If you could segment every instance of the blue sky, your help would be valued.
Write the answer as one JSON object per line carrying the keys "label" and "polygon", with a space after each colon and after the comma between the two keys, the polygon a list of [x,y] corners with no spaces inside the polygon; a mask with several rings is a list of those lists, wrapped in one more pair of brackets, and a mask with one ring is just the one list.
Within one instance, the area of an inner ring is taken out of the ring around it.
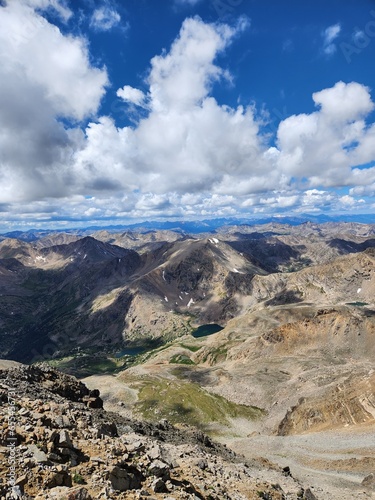
{"label": "blue sky", "polygon": [[168,218],[186,219],[281,214],[375,213],[375,71],[375,0],[288,1],[230,0],[2,0],[0,8],[0,228],[66,227]]}

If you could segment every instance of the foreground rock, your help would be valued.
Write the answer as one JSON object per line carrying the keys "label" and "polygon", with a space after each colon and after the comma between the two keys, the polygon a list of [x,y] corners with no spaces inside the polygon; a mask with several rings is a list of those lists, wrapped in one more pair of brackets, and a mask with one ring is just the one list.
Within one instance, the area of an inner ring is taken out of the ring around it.
{"label": "foreground rock", "polygon": [[[175,499],[240,500],[265,498],[274,500],[308,498],[299,484],[266,462],[246,463],[223,445],[216,444],[200,432],[189,428],[178,430],[165,421],[154,424],[129,420],[87,404],[87,397],[99,398],[98,392],[92,393],[80,382],[45,365],[28,367],[24,366],[0,371],[0,497],[6,499],[60,499],[79,500],[102,499]],[[267,467],[272,473],[272,479],[279,473],[280,484],[257,479],[257,471],[262,470],[262,478]]]}

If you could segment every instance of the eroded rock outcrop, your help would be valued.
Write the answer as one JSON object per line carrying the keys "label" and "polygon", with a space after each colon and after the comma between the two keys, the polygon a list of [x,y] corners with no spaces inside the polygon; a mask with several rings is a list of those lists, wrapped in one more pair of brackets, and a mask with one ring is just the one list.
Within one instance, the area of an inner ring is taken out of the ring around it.
{"label": "eroded rock outcrop", "polygon": [[348,379],[345,383],[335,386],[320,397],[301,398],[297,404],[289,410],[280,424],[278,430],[278,435],[285,435],[302,433],[308,431],[318,431],[365,423],[366,422],[375,422],[375,373],[370,373],[359,380],[358,377],[352,379]]}

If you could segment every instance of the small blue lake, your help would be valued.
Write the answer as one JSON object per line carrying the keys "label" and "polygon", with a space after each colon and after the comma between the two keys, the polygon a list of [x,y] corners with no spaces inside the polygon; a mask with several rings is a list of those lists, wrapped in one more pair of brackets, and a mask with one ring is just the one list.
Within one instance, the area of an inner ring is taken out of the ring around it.
{"label": "small blue lake", "polygon": [[196,329],[192,332],[192,336],[195,338],[199,338],[211,335],[220,331],[223,330],[223,327],[217,324],[205,324],[207,325],[202,325]]}

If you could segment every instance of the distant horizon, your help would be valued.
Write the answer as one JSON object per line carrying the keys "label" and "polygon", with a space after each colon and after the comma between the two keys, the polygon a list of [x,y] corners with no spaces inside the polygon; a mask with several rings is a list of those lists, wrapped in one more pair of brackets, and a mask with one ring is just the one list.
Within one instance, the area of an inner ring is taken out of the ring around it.
{"label": "distant horizon", "polygon": [[373,214],[274,214],[260,216],[232,217],[217,217],[186,219],[176,218],[178,219],[167,218],[123,222],[115,221],[101,224],[90,221],[83,225],[59,226],[47,225],[40,227],[27,227],[21,226],[17,228],[0,228],[0,235],[5,235],[9,233],[48,232],[67,232],[96,230],[107,229],[115,230],[130,229],[164,230],[166,229],[173,230],[173,227],[166,227],[176,225],[176,229],[184,229],[180,226],[187,226],[208,224],[207,231],[213,230],[228,225],[260,225],[280,221],[281,224],[287,224],[300,225],[308,222],[322,224],[329,222],[354,223],[363,224],[375,224],[375,213]]}

